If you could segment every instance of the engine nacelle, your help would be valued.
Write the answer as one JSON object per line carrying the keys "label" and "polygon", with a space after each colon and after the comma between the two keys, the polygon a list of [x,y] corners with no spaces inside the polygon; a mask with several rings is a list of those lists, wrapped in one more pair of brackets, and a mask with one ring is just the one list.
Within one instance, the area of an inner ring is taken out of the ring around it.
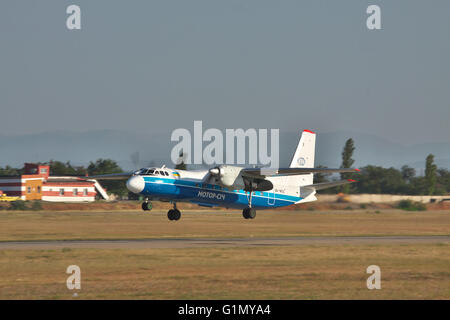
{"label": "engine nacelle", "polygon": [[242,168],[240,167],[224,165],[217,167],[210,170],[211,175],[215,177],[217,182],[224,187],[233,189],[234,190],[240,189],[244,189],[245,187],[244,181],[241,172]]}
{"label": "engine nacelle", "polygon": [[256,179],[242,176],[241,172],[243,168],[234,166],[222,165],[212,169],[210,169],[210,173],[215,179],[218,184],[224,187],[229,188],[235,190],[239,189],[243,189],[249,191],[267,191],[272,189],[273,185],[270,181],[263,179]]}

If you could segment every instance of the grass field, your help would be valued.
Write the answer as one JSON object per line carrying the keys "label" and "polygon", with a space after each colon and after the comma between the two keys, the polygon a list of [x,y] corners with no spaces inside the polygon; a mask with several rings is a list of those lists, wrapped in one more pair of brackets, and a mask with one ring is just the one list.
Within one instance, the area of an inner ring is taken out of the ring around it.
{"label": "grass field", "polygon": [[[81,267],[81,288],[78,299],[336,299],[450,299],[450,271],[449,244],[436,242],[431,244],[349,244],[285,246],[160,249],[73,249],[65,248],[58,250],[0,250],[0,299],[72,299],[72,293],[66,287],[66,267],[75,264]],[[393,210],[383,210],[379,213],[363,210],[334,212],[287,211],[279,212],[260,212],[254,221],[244,220],[239,212],[186,213],[179,222],[169,222],[163,212],[146,214],[135,212],[109,213],[66,212],[62,213],[0,212],[0,240],[149,238],[178,237],[237,237],[363,235],[450,235],[450,216],[448,212],[430,212],[412,213]],[[368,290],[366,286],[366,267],[373,264],[380,266],[382,290]]]}
{"label": "grass field", "polygon": [[[65,272],[68,265],[75,264],[81,267],[81,288],[79,298],[86,299],[306,299],[450,299],[449,244],[421,245],[417,244],[395,246],[357,245],[274,247],[218,248],[114,250],[77,249],[0,251],[0,299],[72,299],[72,294],[66,287],[65,281],[68,276]],[[368,290],[366,286],[366,267],[373,264],[381,266],[381,290]]]}
{"label": "grass field", "polygon": [[450,214],[444,211],[416,212],[409,212],[398,210],[367,211],[363,210],[343,210],[334,212],[318,211],[259,211],[255,220],[245,220],[240,212],[234,211],[227,213],[222,211],[210,212],[184,212],[181,220],[176,222],[168,220],[165,212],[158,211],[149,213],[133,212],[21,212],[6,211],[0,212],[0,241],[17,240],[76,239],[118,239],[188,237],[237,237],[332,236],[383,235],[450,235]]}

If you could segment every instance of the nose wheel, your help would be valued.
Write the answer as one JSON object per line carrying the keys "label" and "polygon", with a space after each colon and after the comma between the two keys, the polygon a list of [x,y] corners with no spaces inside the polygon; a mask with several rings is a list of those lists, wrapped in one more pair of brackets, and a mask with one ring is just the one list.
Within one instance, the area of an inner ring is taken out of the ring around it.
{"label": "nose wheel", "polygon": [[148,201],[146,201],[142,203],[142,210],[145,211],[150,211],[152,208],[152,203]]}
{"label": "nose wheel", "polygon": [[176,207],[176,203],[174,203],[174,208],[168,211],[167,216],[168,214],[168,219],[172,221],[176,221],[180,219],[181,217],[181,213]]}

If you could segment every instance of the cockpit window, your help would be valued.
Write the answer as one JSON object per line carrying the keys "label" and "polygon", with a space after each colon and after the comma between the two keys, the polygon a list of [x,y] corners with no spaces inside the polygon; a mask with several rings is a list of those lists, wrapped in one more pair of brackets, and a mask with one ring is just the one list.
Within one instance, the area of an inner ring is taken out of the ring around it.
{"label": "cockpit window", "polygon": [[149,168],[151,169],[146,168],[142,168],[134,173],[134,174],[141,175],[157,175],[166,176],[170,176],[170,174],[166,171],[161,170],[157,170],[154,168]]}
{"label": "cockpit window", "polygon": [[151,175],[158,174],[158,171],[154,171],[156,170],[154,169],[143,168],[139,170],[136,173],[136,174],[141,175]]}

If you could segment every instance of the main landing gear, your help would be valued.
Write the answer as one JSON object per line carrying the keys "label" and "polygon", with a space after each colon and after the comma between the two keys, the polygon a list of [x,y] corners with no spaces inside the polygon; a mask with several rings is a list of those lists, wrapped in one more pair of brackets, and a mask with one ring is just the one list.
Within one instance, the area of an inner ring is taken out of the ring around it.
{"label": "main landing gear", "polygon": [[168,215],[168,219],[172,221],[173,220],[177,221],[178,220],[181,218],[181,213],[176,207],[176,203],[173,203],[174,207],[174,208],[169,210],[167,214]]}
{"label": "main landing gear", "polygon": [[254,219],[256,216],[256,211],[255,209],[251,207],[252,196],[252,192],[250,189],[249,193],[248,202],[248,207],[243,209],[243,217],[246,219]]}
{"label": "main landing gear", "polygon": [[247,207],[249,208],[244,208],[243,211],[243,217],[246,219],[254,219],[256,216],[256,210],[253,208]]}
{"label": "main landing gear", "polygon": [[150,211],[152,208],[152,203],[148,201],[148,198],[146,198],[144,202],[142,204],[142,210],[146,211]]}

